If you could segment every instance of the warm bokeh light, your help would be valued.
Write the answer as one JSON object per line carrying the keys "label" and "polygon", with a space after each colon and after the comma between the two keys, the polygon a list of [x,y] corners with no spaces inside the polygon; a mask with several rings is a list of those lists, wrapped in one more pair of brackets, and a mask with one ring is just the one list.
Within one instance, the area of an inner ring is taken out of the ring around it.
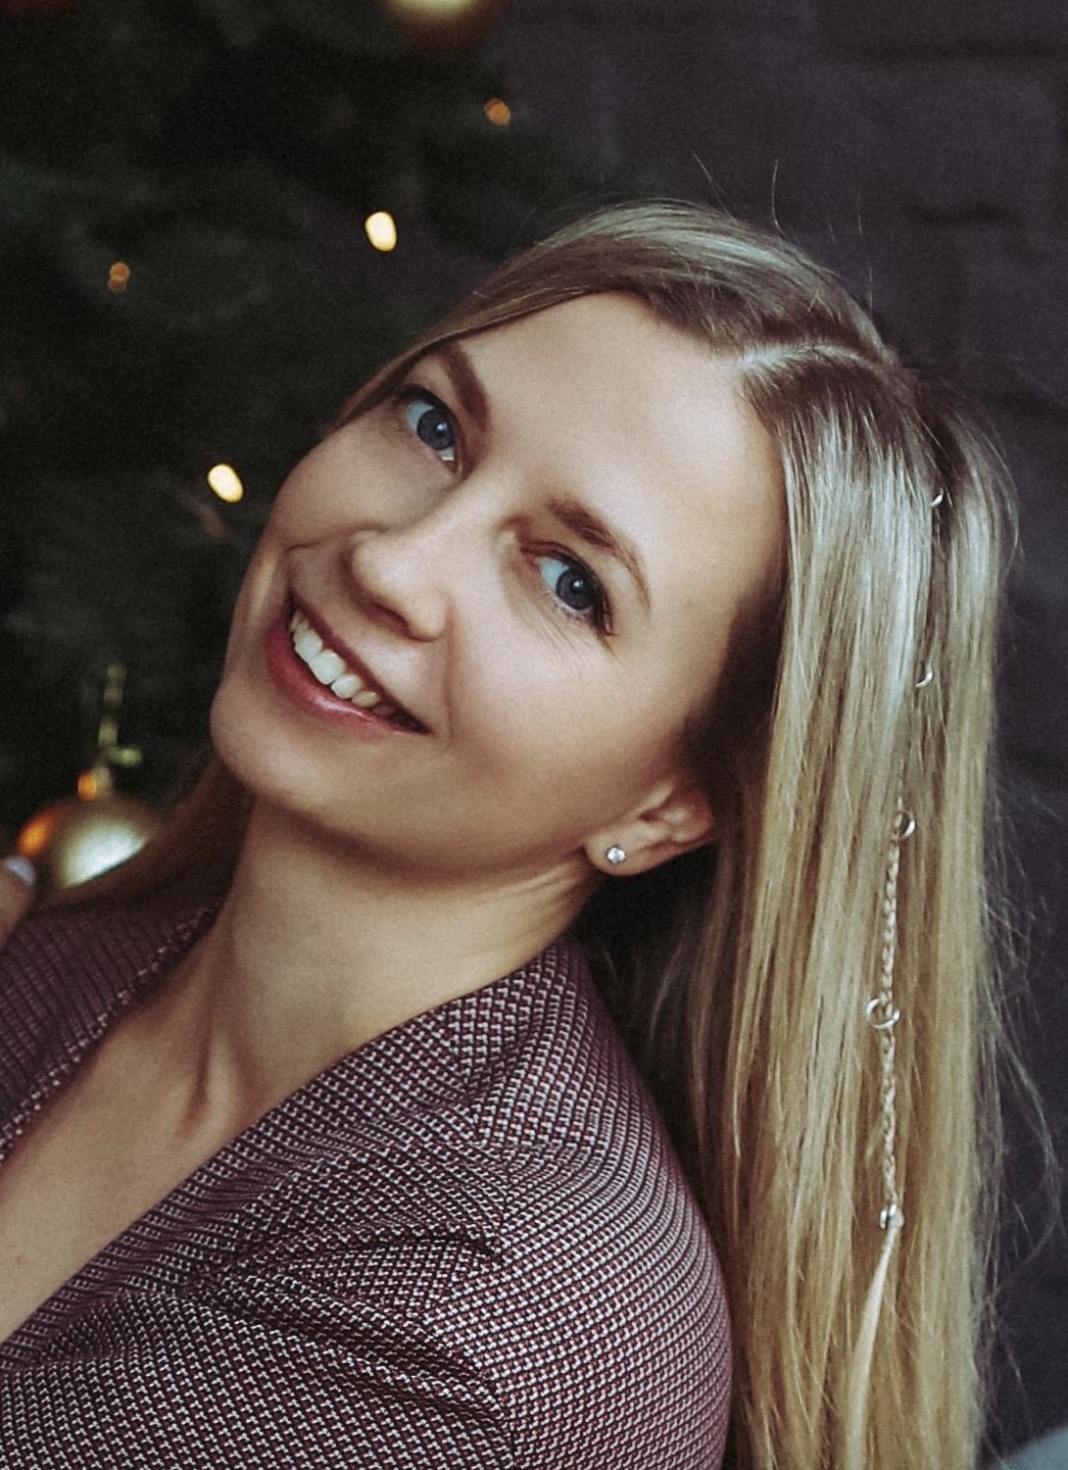
{"label": "warm bokeh light", "polygon": [[413,17],[432,19],[443,19],[462,16],[466,12],[474,8],[475,0],[393,0],[393,8]]}
{"label": "warm bokeh light", "polygon": [[125,291],[130,278],[131,272],[129,267],[124,261],[115,261],[110,268],[108,278],[108,289],[116,294]]}
{"label": "warm bokeh light", "polygon": [[433,56],[441,56],[464,51],[483,37],[500,11],[502,0],[379,0],[384,9],[399,25],[409,46],[416,52]]}
{"label": "warm bokeh light", "polygon": [[512,117],[511,109],[503,99],[495,97],[488,100],[483,109],[486,117],[493,124],[500,127],[508,126]]}
{"label": "warm bokeh light", "polygon": [[395,221],[388,211],[378,211],[368,216],[364,225],[367,236],[372,246],[377,250],[390,253],[397,245],[397,233]]}
{"label": "warm bokeh light", "polygon": [[212,467],[206,476],[209,486],[220,499],[227,503],[237,503],[243,498],[244,490],[242,482],[233,468],[229,464],[221,463]]}
{"label": "warm bokeh light", "polygon": [[[77,782],[77,793],[80,799],[87,801],[93,800],[104,794],[110,794],[111,784],[109,779],[101,780],[101,772],[92,769],[82,772],[79,776]],[[110,773],[103,772],[105,778]]]}
{"label": "warm bokeh light", "polygon": [[51,812],[47,810],[34,818],[24,826],[18,837],[17,850],[19,854],[32,860],[37,859],[47,846],[55,824]]}

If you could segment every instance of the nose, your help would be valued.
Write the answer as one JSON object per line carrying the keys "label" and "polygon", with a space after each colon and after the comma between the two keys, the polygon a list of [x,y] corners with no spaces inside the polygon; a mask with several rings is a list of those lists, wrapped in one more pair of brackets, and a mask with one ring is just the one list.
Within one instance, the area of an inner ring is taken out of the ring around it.
{"label": "nose", "polygon": [[447,627],[457,586],[471,557],[475,530],[465,523],[465,518],[440,507],[401,527],[377,527],[362,529],[351,537],[347,552],[348,572],[354,593],[367,615],[415,640],[430,642],[442,636]]}

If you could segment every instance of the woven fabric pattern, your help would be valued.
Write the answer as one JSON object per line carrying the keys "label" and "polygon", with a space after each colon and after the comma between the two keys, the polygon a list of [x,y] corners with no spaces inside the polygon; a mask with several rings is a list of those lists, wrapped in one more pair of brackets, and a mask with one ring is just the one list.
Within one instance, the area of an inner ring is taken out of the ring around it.
{"label": "woven fabric pattern", "polygon": [[[715,1470],[723,1454],[729,1386],[729,1342],[722,1284],[712,1248],[660,1124],[573,947],[565,940],[499,982],[414,1019],[333,1065],[263,1117],[116,1239],[0,1345],[0,1466],[16,1470],[90,1470],[157,1466],[385,1470]],[[187,894],[108,914],[69,911],[27,921],[0,960],[0,1157],[6,1157],[32,1119],[119,1015],[153,984],[212,921],[218,901],[193,902]]]}

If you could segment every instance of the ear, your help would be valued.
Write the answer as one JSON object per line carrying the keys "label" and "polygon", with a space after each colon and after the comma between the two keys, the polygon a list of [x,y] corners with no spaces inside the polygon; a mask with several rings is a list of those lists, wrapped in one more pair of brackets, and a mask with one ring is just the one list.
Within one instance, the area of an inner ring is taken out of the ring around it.
{"label": "ear", "polygon": [[[715,820],[709,801],[690,776],[679,773],[661,782],[638,808],[610,827],[591,835],[584,847],[589,862],[602,873],[626,876],[646,871],[685,852],[704,846],[714,838]],[[608,858],[609,851],[626,855],[614,861]]]}

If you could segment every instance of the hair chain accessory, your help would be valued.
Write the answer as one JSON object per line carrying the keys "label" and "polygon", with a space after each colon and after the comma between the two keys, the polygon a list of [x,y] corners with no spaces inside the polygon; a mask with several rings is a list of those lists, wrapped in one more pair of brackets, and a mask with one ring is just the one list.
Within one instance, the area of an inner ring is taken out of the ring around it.
{"label": "hair chain accessory", "polygon": [[614,866],[620,866],[626,859],[626,853],[624,849],[617,845],[612,845],[606,851],[605,856],[608,863]]}
{"label": "hair chain accessory", "polygon": [[879,1226],[886,1232],[897,1232],[905,1224],[897,1187],[896,1151],[896,1058],[895,1029],[902,1016],[895,1003],[893,988],[896,953],[898,884],[902,843],[913,835],[916,823],[899,796],[888,854],[883,903],[883,928],[881,958],[881,984],[878,992],[865,1006],[865,1015],[878,1040],[881,1070],[881,1102],[883,1145],[882,1168],[885,1204],[879,1214]]}
{"label": "hair chain accessory", "polygon": [[883,925],[880,990],[865,1006],[865,1015],[878,1040],[881,1066],[882,1167],[884,1204],[877,1217],[884,1238],[865,1300],[853,1352],[853,1384],[845,1408],[843,1466],[856,1467],[866,1464],[866,1425],[874,1347],[892,1256],[905,1221],[898,1194],[896,1175],[896,1107],[895,1028],[902,1017],[894,1002],[893,986],[897,928],[897,902],[901,844],[915,828],[899,794],[888,854],[883,902]]}

